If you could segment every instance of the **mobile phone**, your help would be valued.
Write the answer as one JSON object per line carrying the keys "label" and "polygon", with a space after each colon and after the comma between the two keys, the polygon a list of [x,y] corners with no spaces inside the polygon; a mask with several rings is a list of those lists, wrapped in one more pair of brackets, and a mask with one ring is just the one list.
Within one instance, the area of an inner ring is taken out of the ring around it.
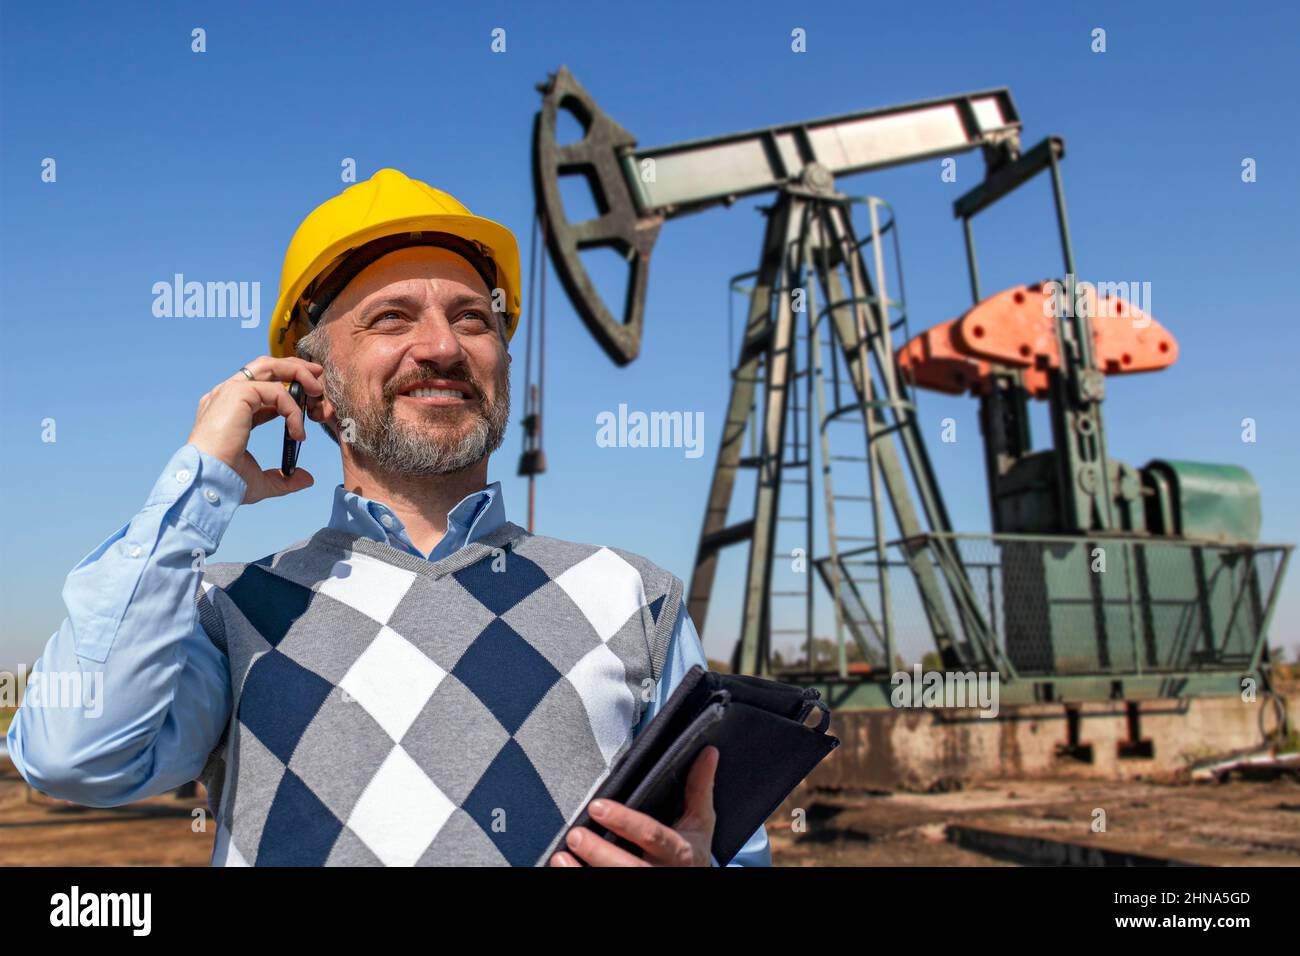
{"label": "mobile phone", "polygon": [[[286,418],[283,444],[281,472],[287,478],[292,476],[296,470],[301,442],[291,437],[289,422]],[[306,401],[305,393],[301,384],[296,381],[289,386],[289,393],[301,410],[305,411]],[[307,421],[304,416],[304,429]]]}

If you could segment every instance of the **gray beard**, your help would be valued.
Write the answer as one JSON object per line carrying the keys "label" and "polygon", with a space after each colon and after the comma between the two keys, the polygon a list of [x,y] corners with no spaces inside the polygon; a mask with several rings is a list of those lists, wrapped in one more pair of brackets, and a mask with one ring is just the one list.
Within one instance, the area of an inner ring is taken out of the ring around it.
{"label": "gray beard", "polygon": [[373,461],[377,467],[389,473],[409,477],[428,477],[459,472],[474,465],[496,450],[503,442],[510,411],[509,372],[501,377],[495,399],[478,412],[470,430],[454,442],[442,441],[436,434],[421,430],[397,419],[393,401],[382,401],[362,407],[353,402],[347,382],[331,362],[326,361],[324,383],[326,393],[335,407],[335,417],[341,424],[350,419],[353,424],[350,445]]}

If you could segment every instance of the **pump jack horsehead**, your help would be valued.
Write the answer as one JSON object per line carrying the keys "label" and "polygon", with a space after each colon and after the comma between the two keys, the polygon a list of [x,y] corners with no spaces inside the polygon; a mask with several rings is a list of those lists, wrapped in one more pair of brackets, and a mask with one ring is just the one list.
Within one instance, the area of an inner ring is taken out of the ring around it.
{"label": "pump jack horsehead", "polygon": [[[1267,627],[1291,545],[1258,545],[1259,495],[1250,474],[1234,466],[1155,460],[1139,469],[1107,457],[1101,407],[1106,376],[1164,369],[1176,361],[1178,345],[1168,330],[1121,296],[1077,287],[1060,170],[1065,142],[1053,136],[1022,152],[1021,119],[1008,89],[989,90],[648,148],[601,110],[565,67],[537,87],[544,98],[534,126],[533,167],[538,216],[552,264],[574,309],[613,362],[626,366],[639,355],[652,249],[667,220],[771,192],[757,269],[734,280],[748,282],[748,311],[689,589],[689,614],[703,635],[721,550],[749,542],[740,631],[731,664],[738,673],[772,675],[772,635],[799,632],[808,640],[802,670],[782,670],[781,678],[818,684],[836,704],[876,706],[889,690],[848,666],[851,645],[861,660],[893,666],[905,617],[896,603],[909,598],[945,669],[999,672],[1006,700],[1176,695],[1233,686],[1242,674],[1259,674]],[[837,179],[903,164],[946,159],[979,147],[986,177],[953,204],[965,234],[973,306],[962,316],[910,337],[902,291],[896,222],[888,203],[838,192]],[[971,219],[1043,171],[1050,173],[1065,275],[981,296]],[[914,388],[978,398],[993,535],[955,533],[918,424]],[[813,575],[801,591],[772,590],[778,521],[804,521],[809,562],[833,600],[837,641],[829,654],[813,645]],[[581,260],[584,251],[611,248],[626,259],[628,274],[621,316],[610,312]],[[566,175],[584,178],[598,214],[582,222],[567,221],[559,184]],[[738,470],[755,472],[753,517],[727,523]],[[1052,445],[1035,451],[1030,442],[1028,402],[1048,402]],[[844,501],[860,501],[867,513],[867,535],[839,534],[835,513]],[[790,595],[805,600],[805,627],[778,629],[772,600]],[[832,482],[831,461],[851,461],[867,493],[839,495]],[[814,483],[822,484],[827,553],[813,558]],[[831,455],[830,424],[855,425],[854,455]],[[779,512],[783,484],[801,487],[804,514],[791,518]],[[556,140],[559,111],[569,111],[584,131],[574,143]],[[536,450],[520,464],[524,475],[541,472]],[[1111,574],[1095,573],[1097,549],[1104,550]]]}

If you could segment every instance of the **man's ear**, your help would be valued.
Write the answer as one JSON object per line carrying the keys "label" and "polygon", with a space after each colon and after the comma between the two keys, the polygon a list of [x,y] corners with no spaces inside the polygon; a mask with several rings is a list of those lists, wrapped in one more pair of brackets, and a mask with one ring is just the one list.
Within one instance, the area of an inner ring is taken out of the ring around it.
{"label": "man's ear", "polygon": [[331,437],[338,443],[340,431],[336,417],[336,410],[333,404],[325,394],[316,401],[315,406],[321,415],[317,419],[321,427],[331,433]]}

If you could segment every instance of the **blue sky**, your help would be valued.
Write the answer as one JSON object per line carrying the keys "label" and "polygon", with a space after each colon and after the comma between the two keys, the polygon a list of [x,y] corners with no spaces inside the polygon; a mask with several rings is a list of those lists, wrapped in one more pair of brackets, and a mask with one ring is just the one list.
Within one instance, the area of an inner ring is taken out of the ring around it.
{"label": "blue sky", "polygon": [[[1243,464],[1263,490],[1265,541],[1300,540],[1296,399],[1299,335],[1293,315],[1300,204],[1294,41],[1300,21],[1294,5],[992,4],[651,4],[622,9],[600,4],[80,3],[3,4],[0,315],[6,339],[0,366],[0,499],[8,504],[0,566],[0,664],[30,663],[64,614],[59,591],[68,569],[137,511],[166,460],[188,435],[199,395],[264,350],[284,247],[301,217],[340,188],[340,162],[354,157],[360,178],[391,165],[442,188],[515,231],[526,254],[533,210],[528,148],[539,80],[566,63],[607,112],[649,146],[995,86],[1010,86],[1024,120],[1026,145],[1056,133],[1068,144],[1063,168],[1077,262],[1083,278],[1151,281],[1154,314],[1180,340],[1181,360],[1169,371],[1110,382],[1105,414],[1112,455],[1137,466],[1157,457]],[[726,277],[754,268],[763,226],[752,201],[667,223],[654,253],[642,358],[618,370],[592,341],[552,280],[548,298],[547,474],[538,482],[539,532],[637,550],[688,580],[727,394]],[[960,233],[950,203],[980,178],[983,163],[970,153],[959,159],[957,184],[941,182],[937,161],[852,179],[843,189],[886,197],[898,213],[912,329],[951,319],[970,305]],[[976,223],[988,291],[1060,271],[1047,183],[1040,180]],[[921,395],[922,424],[957,527],[977,532],[989,527],[974,400]],[[324,523],[338,470],[335,449],[315,430],[301,458],[319,481],[309,492],[240,510],[216,558],[248,560],[299,539]],[[706,454],[690,460],[678,449],[597,448],[595,416],[625,401],[632,409],[704,412]],[[178,272],[193,280],[261,282],[262,325],[248,330],[233,318],[155,318],[151,287]],[[514,475],[521,441],[516,427],[491,465],[513,519],[525,522],[526,484]],[[711,656],[726,656],[737,588],[722,581],[704,638]],[[1270,642],[1295,646],[1300,603],[1294,573],[1285,588]],[[259,430],[251,447],[265,463],[276,459],[280,427]],[[956,418],[959,441],[938,443],[939,420]],[[792,28],[807,30],[807,54],[790,52]],[[207,30],[207,53],[190,52],[192,28]],[[43,158],[57,159],[57,183],[40,181]],[[1240,421],[1255,418],[1259,440],[1242,443]],[[1258,182],[1240,181],[1244,157],[1257,160]],[[506,53],[490,52],[491,30],[506,29]],[[1093,28],[1107,30],[1107,52],[1090,51]],[[56,419],[58,442],[41,442],[43,419]],[[515,377],[516,422],[522,406],[522,374]]]}

